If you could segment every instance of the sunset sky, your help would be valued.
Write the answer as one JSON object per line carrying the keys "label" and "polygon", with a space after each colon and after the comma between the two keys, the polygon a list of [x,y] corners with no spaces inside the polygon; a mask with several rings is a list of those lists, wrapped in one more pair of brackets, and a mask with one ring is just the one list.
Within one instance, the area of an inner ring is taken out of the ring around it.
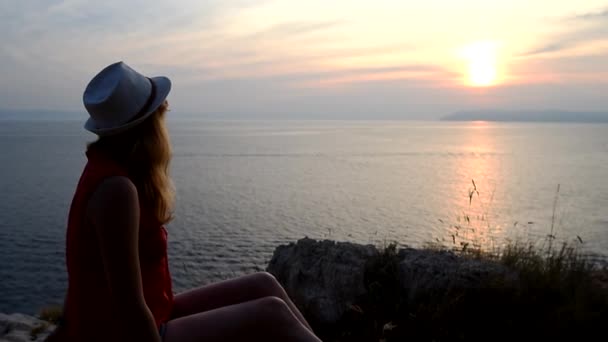
{"label": "sunset sky", "polygon": [[105,65],[121,60],[149,76],[166,75],[172,79],[174,87],[169,100],[175,112],[230,118],[349,118],[434,119],[458,110],[491,108],[540,110],[549,109],[608,111],[608,1],[520,0],[498,1],[477,0],[443,1],[352,0],[260,1],[249,0],[221,1],[178,0],[94,1],[70,0],[0,0],[0,109],[82,110],[81,96],[87,81]]}

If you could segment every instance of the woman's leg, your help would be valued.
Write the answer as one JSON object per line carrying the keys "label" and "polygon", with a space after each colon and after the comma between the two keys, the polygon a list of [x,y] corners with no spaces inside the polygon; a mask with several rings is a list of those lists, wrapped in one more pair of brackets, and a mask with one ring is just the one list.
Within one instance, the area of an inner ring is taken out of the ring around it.
{"label": "woman's leg", "polygon": [[302,324],[312,332],[312,329],[301,313],[290,299],[285,291],[275,278],[275,277],[265,271],[208,285],[176,295],[174,299],[172,318],[177,318],[191,315],[227,306],[241,303],[265,297],[278,297],[284,302]]}
{"label": "woman's leg", "polygon": [[237,304],[223,307],[167,321],[164,342],[192,342],[203,341],[207,342],[224,341],[273,341],[320,342],[320,340],[299,321],[288,306],[280,297],[265,297]]}

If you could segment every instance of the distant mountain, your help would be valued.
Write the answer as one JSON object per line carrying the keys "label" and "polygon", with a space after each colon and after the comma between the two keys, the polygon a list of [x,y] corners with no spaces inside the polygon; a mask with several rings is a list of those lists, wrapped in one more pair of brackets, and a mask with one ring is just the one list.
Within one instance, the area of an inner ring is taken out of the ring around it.
{"label": "distant mountain", "polygon": [[543,111],[518,111],[496,110],[479,110],[477,111],[461,111],[445,116],[440,120],[449,121],[493,121],[516,122],[565,122],[588,123],[608,123],[608,112],[584,112],[562,111],[549,110]]}
{"label": "distant mountain", "polygon": [[20,121],[23,120],[27,121],[32,120],[45,120],[49,121],[62,120],[85,120],[88,116],[85,112],[71,111],[60,111],[38,110],[18,110],[4,109],[0,108],[0,120],[16,120]]}

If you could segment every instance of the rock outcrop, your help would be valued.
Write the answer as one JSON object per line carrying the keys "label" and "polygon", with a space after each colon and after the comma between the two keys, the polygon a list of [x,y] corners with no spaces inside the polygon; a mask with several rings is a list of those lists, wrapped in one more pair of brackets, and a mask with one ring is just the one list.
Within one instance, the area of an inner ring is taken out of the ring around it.
{"label": "rock outcrop", "polygon": [[365,246],[351,243],[330,241],[319,241],[306,238],[294,243],[277,247],[267,269],[270,273],[274,275],[285,288],[292,299],[310,320],[315,320],[320,324],[330,324],[338,321],[356,297],[366,292],[363,280],[365,264],[370,258],[378,253],[377,249],[371,245]]}
{"label": "rock outcrop", "polygon": [[55,326],[47,322],[31,316],[17,313],[9,315],[0,313],[0,342],[14,342],[37,341],[44,341],[47,336],[55,329]]}
{"label": "rock outcrop", "polygon": [[[320,241],[305,238],[293,243],[277,247],[266,271],[273,274],[285,288],[289,295],[309,319],[317,325],[328,326],[336,324],[340,319],[362,295],[369,291],[370,273],[374,273],[374,267],[384,267],[372,264],[382,253],[372,245],[360,245],[346,242]],[[399,296],[412,300],[430,295],[435,291],[458,288],[477,288],[485,281],[496,275],[508,279],[512,277],[515,285],[517,276],[509,274],[509,270],[497,263],[460,257],[450,251],[442,251],[406,248],[395,251],[392,271],[388,272],[390,276],[396,278],[394,282],[398,287]]]}

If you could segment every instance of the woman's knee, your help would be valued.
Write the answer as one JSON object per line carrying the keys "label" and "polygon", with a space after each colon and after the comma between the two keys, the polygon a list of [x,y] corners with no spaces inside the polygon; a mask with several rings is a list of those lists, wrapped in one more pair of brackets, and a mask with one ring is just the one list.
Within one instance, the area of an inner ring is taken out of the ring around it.
{"label": "woman's knee", "polygon": [[259,292],[267,294],[267,296],[271,296],[282,297],[284,296],[284,291],[282,287],[275,277],[271,274],[267,272],[260,272],[254,274],[252,279],[254,283],[255,287]]}
{"label": "woman's knee", "polygon": [[260,314],[256,318],[256,323],[259,327],[263,327],[266,332],[272,331],[276,338],[276,340],[292,340],[295,336],[299,336],[303,337],[311,334],[307,327],[303,325],[301,321],[297,318],[286,302],[281,298],[273,296],[268,296],[258,300],[256,313]]}
{"label": "woman's knee", "polygon": [[278,297],[274,296],[267,296],[257,300],[257,310],[261,316],[275,322],[280,321],[286,322],[293,319],[293,315],[286,302],[282,299]]}

